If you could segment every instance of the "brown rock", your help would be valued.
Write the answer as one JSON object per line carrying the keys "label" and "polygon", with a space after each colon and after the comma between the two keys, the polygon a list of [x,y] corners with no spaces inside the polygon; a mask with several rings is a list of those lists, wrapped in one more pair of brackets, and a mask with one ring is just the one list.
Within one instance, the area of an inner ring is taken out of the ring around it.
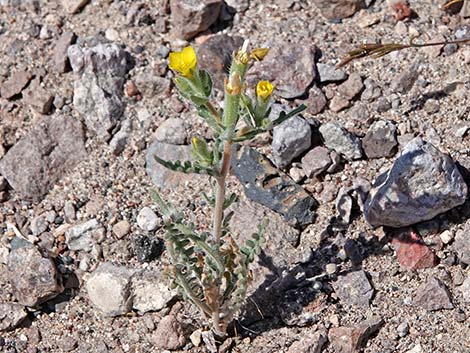
{"label": "brown rock", "polygon": [[23,93],[23,98],[33,109],[42,114],[45,114],[49,112],[52,106],[53,99],[54,97],[47,91],[43,88],[38,78],[35,78],[28,87]]}
{"label": "brown rock", "polygon": [[74,43],[76,39],[76,35],[72,32],[67,31],[62,34],[56,43],[54,50],[53,57],[53,63],[55,71],[59,73],[64,73],[71,70],[70,64],[67,53],[68,47]]}
{"label": "brown rock", "polygon": [[156,347],[162,349],[174,350],[182,348],[188,341],[188,336],[187,328],[178,321],[175,316],[171,315],[167,315],[161,319],[153,336],[153,340]]}
{"label": "brown rock", "polygon": [[255,63],[248,72],[247,77],[247,81],[250,86],[255,86],[259,80],[268,80],[274,83],[276,94],[283,98],[289,99],[298,97],[303,95],[317,76],[315,61],[316,46],[308,43],[301,45],[297,43],[288,43],[284,42],[279,44],[272,48],[262,62]]}
{"label": "brown rock", "polygon": [[329,152],[327,148],[321,146],[317,146],[308,152],[301,160],[302,164],[302,168],[307,176],[311,178],[320,174],[324,171],[328,169],[328,168],[332,163]]}
{"label": "brown rock", "polygon": [[19,303],[23,305],[33,307],[46,301],[54,297],[61,292],[63,288],[58,280],[58,274],[54,262],[49,258],[44,258],[38,250],[32,247],[23,247],[15,249],[9,254],[7,266],[7,272],[9,281],[12,287],[13,294]]}
{"label": "brown rock", "polygon": [[4,98],[9,99],[13,98],[15,95],[20,94],[23,89],[29,82],[32,78],[32,74],[26,71],[20,70],[13,73],[7,81],[3,83],[0,87],[0,96]]}
{"label": "brown rock", "polygon": [[324,110],[327,104],[327,100],[325,95],[321,89],[315,86],[309,90],[309,91],[307,100],[300,103],[304,103],[308,106],[306,111],[311,114],[314,115],[318,114]]}
{"label": "brown rock", "polygon": [[298,341],[294,342],[289,348],[288,353],[321,353],[323,347],[327,341],[327,336],[325,331],[317,331],[312,334],[302,338]]}
{"label": "brown rock", "polygon": [[25,197],[37,200],[41,199],[64,174],[87,156],[84,144],[84,133],[80,122],[71,117],[57,116],[42,119],[33,130],[14,145],[0,161],[0,172],[7,180],[13,189]]}
{"label": "brown rock", "polygon": [[354,73],[350,75],[348,79],[339,86],[338,85],[338,90],[339,94],[348,100],[352,100],[355,97],[363,90],[364,86],[362,79],[360,75],[356,73]]}
{"label": "brown rock", "polygon": [[68,13],[72,14],[76,14],[77,13],[84,7],[88,4],[90,0],[63,0],[62,2],[64,7]]}
{"label": "brown rock", "polygon": [[193,38],[199,33],[208,29],[217,19],[221,10],[222,2],[221,0],[170,0],[171,16],[171,20],[174,32],[180,37],[187,40]]}
{"label": "brown rock", "polygon": [[224,78],[227,74],[233,52],[239,48],[243,43],[243,39],[240,37],[233,37],[224,34],[212,36],[200,46],[197,53],[201,68],[207,70],[211,75],[212,80],[215,87],[221,90],[223,89]]}
{"label": "brown rock", "polygon": [[326,18],[331,20],[336,19],[341,19],[349,17],[355,14],[359,10],[366,7],[364,0],[314,0],[315,5],[318,7],[322,15]]}
{"label": "brown rock", "polygon": [[450,298],[450,294],[446,286],[438,279],[432,276],[427,282],[423,284],[417,289],[415,297],[413,299],[413,303],[418,306],[422,307],[429,311],[432,311],[444,309],[452,309],[453,305]]}
{"label": "brown rock", "polygon": [[378,317],[374,317],[374,318],[364,321],[353,327],[343,327],[331,328],[328,336],[335,353],[352,353],[357,351],[360,347],[364,345],[368,338],[377,331],[383,325],[384,321]]}

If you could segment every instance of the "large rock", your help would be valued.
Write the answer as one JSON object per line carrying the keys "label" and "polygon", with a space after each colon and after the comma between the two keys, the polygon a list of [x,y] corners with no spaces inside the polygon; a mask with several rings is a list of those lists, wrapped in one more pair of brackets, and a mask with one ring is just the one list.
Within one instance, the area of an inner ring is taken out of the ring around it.
{"label": "large rock", "polygon": [[402,227],[431,219],[437,215],[464,203],[467,195],[467,187],[456,165],[449,156],[441,152],[435,147],[418,137],[408,143],[389,171],[378,177],[371,191],[365,206],[365,218],[373,226],[383,225],[393,227]]}
{"label": "large rock", "polygon": [[219,15],[223,0],[170,0],[171,16],[171,20],[174,32],[180,37],[187,40],[208,29],[217,19]]}
{"label": "large rock", "polygon": [[62,292],[63,288],[58,278],[58,273],[54,262],[49,258],[43,257],[37,249],[30,245],[17,248],[11,251],[8,258],[7,269],[8,278],[12,288],[13,294],[19,303],[23,305],[33,307],[50,299]]}
{"label": "large rock", "polygon": [[326,18],[330,20],[347,18],[355,14],[359,10],[366,7],[366,2],[363,0],[314,0],[315,5],[318,7],[322,15]]}
{"label": "large rock", "polygon": [[56,116],[42,119],[33,130],[12,147],[0,162],[0,172],[8,181],[11,186],[24,197],[40,200],[66,172],[73,168],[78,162],[87,156],[84,144],[84,133],[80,122],[70,117]]}
{"label": "large rock", "polygon": [[0,96],[6,99],[10,99],[22,92],[23,88],[29,83],[33,76],[30,72],[19,70],[13,73],[12,73],[9,79],[0,85]]}
{"label": "large rock", "polygon": [[312,134],[310,124],[300,117],[296,116],[289,119],[273,129],[273,138],[272,145],[274,162],[279,168],[283,168],[287,166],[297,157],[310,148],[312,141]]}
{"label": "large rock", "polygon": [[178,294],[176,290],[170,290],[162,273],[146,271],[135,275],[132,279],[133,309],[137,310],[142,313],[150,311],[158,311],[164,308],[177,297]]}
{"label": "large rock", "polygon": [[174,187],[186,181],[196,181],[201,179],[197,174],[186,174],[168,169],[157,162],[154,157],[155,155],[162,159],[172,161],[179,160],[183,162],[192,160],[190,153],[191,147],[187,145],[181,145],[181,146],[155,141],[148,149],[146,157],[146,169],[154,184],[158,187],[162,189]]}
{"label": "large rock", "polygon": [[124,314],[131,310],[132,306],[132,288],[131,279],[136,271],[123,266],[116,265],[108,262],[99,265],[99,267],[95,270],[87,281],[85,286],[90,300],[104,315],[112,317]]}
{"label": "large rock", "polygon": [[413,299],[413,303],[418,306],[422,307],[429,311],[432,311],[444,309],[452,309],[453,305],[451,301],[450,294],[447,288],[444,283],[435,277],[430,277],[428,281],[420,286],[417,290],[414,298]]}
{"label": "large rock", "polygon": [[2,331],[11,330],[15,328],[27,317],[27,313],[24,307],[17,303],[0,303],[0,332]]}
{"label": "large rock", "polygon": [[319,131],[324,141],[325,146],[331,149],[344,156],[348,160],[354,160],[362,158],[362,153],[361,140],[357,137],[349,132],[339,123],[334,122],[330,122],[320,125]]}
{"label": "large rock", "polygon": [[338,280],[333,283],[333,287],[336,293],[344,305],[351,305],[365,309],[369,307],[369,303],[374,293],[374,290],[369,281],[366,274],[363,270],[359,270],[338,276]]}
{"label": "large rock", "polygon": [[226,77],[228,68],[230,67],[232,55],[237,49],[241,47],[243,43],[243,39],[237,36],[233,37],[224,34],[212,36],[200,45],[197,52],[197,55],[200,62],[200,67],[208,71],[211,75],[212,80],[215,87],[221,90],[223,89],[224,77]]}
{"label": "large rock", "polygon": [[283,215],[287,221],[296,226],[305,226],[313,221],[314,212],[312,210],[316,205],[316,201],[299,186],[292,181],[287,175],[274,168],[268,159],[254,149],[247,147],[243,147],[232,160],[232,166],[234,173],[240,181],[244,187],[245,193],[248,198],[265,206]]}
{"label": "large rock", "polygon": [[275,85],[275,92],[278,96],[289,99],[298,97],[303,95],[316,77],[315,53],[317,49],[315,45],[308,43],[285,43],[280,43],[273,47],[262,61],[254,64],[247,74],[247,81],[250,86],[254,86],[260,80],[269,80]]}
{"label": "large rock", "polygon": [[76,74],[77,78],[74,83],[74,93],[73,102],[75,107],[84,117],[87,127],[97,135],[104,139],[108,139],[110,130],[116,125],[122,115],[124,107],[122,100],[123,88],[125,80],[125,76],[128,70],[128,55],[121,47],[114,43],[104,44],[99,43],[95,46],[89,48],[83,47],[77,44],[71,45],[68,49],[68,56],[73,70]]}

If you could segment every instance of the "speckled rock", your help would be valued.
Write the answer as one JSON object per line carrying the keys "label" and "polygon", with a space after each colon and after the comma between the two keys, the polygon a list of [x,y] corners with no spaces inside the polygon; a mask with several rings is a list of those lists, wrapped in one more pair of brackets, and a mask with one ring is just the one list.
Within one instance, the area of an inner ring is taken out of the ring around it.
{"label": "speckled rock", "polygon": [[135,275],[132,279],[132,293],[133,301],[132,308],[142,313],[150,311],[158,311],[164,308],[179,295],[176,290],[172,290],[168,287],[167,280],[161,272],[147,271]]}
{"label": "speckled rock", "polygon": [[465,202],[467,194],[467,187],[457,167],[449,156],[441,152],[435,147],[419,138],[415,138],[407,144],[389,171],[378,177],[372,189],[365,207],[365,218],[372,225],[377,226],[381,225],[399,228],[405,226],[428,220]]}
{"label": "speckled rock", "polygon": [[186,327],[181,323],[177,319],[174,315],[168,315],[163,317],[159,323],[156,330],[153,335],[153,341],[156,347],[160,349],[176,350],[182,348],[188,341],[189,336]]}
{"label": "speckled rock", "polygon": [[384,323],[383,319],[379,317],[373,317],[373,318],[363,321],[356,325],[352,326],[334,327],[329,330],[328,337],[332,347],[335,353],[353,353],[358,351],[360,347],[364,346],[369,337],[377,332]]}
{"label": "speckled rock", "polygon": [[369,281],[366,274],[362,269],[358,271],[350,272],[345,274],[339,275],[337,280],[333,283],[333,287],[336,293],[342,302],[347,305],[352,305],[364,309],[369,307],[369,303],[374,293],[374,290]]}
{"label": "speckled rock", "polygon": [[396,126],[392,122],[380,120],[372,124],[362,140],[362,146],[367,157],[370,158],[392,157],[396,152],[398,143],[396,137]]}
{"label": "speckled rock", "polygon": [[17,303],[0,303],[0,332],[3,331],[11,330],[15,328],[27,317],[27,313],[24,306]]}
{"label": "speckled rock", "polygon": [[320,125],[319,131],[324,141],[325,146],[343,155],[346,159],[351,160],[359,159],[362,157],[362,153],[361,140],[346,130],[341,124],[335,122],[331,122]]}
{"label": "speckled rock", "polygon": [[274,162],[278,167],[283,168],[289,165],[292,161],[294,159],[310,148],[311,144],[312,134],[310,126],[305,120],[297,116],[295,116],[282,123],[274,128],[272,145]]}
{"label": "speckled rock", "polygon": [[422,307],[429,311],[432,311],[444,309],[452,309],[453,305],[451,301],[450,294],[447,288],[442,281],[434,277],[430,277],[428,281],[420,286],[416,291],[413,303],[418,306]]}

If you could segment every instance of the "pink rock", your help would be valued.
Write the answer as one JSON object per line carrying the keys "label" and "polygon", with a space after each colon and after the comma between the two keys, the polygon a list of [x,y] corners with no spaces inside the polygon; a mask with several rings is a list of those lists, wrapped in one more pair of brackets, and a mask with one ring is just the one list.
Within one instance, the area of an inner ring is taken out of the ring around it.
{"label": "pink rock", "polygon": [[404,267],[412,269],[430,268],[435,266],[437,258],[430,248],[425,245],[417,234],[411,230],[408,230],[401,233],[392,240],[392,244],[398,245],[397,254],[397,258],[400,264]]}

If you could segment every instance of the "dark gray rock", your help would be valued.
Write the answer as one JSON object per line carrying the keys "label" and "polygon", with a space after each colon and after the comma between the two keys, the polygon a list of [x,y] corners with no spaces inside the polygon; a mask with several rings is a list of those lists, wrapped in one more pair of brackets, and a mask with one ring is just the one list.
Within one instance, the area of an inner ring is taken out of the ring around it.
{"label": "dark gray rock", "polygon": [[450,294],[446,286],[438,279],[434,277],[430,277],[428,281],[420,286],[416,291],[413,301],[414,305],[422,307],[429,311],[432,311],[444,309],[452,309],[453,305],[451,301]]}
{"label": "dark gray rock", "polygon": [[378,177],[371,191],[365,206],[365,218],[373,226],[383,225],[393,227],[402,227],[431,219],[437,215],[464,203],[467,195],[467,187],[457,167],[449,156],[441,152],[435,147],[419,138],[415,138],[407,144],[389,171]]}
{"label": "dark gray rock", "polygon": [[74,83],[74,93],[73,102],[76,109],[83,115],[87,127],[99,137],[106,140],[109,139],[109,132],[118,122],[123,112],[124,106],[122,101],[123,87],[128,69],[128,55],[121,47],[114,43],[104,44],[99,43],[95,46],[89,48],[83,47],[77,44],[71,45],[68,49],[68,56],[73,70],[76,74],[77,78]]}
{"label": "dark gray rock", "polygon": [[273,138],[272,145],[274,162],[279,168],[283,168],[287,166],[297,157],[310,148],[312,137],[312,133],[310,125],[303,119],[301,117],[295,116],[282,123],[273,129]]}
{"label": "dark gray rock", "polygon": [[312,45],[299,45],[295,43],[279,43],[272,48],[262,62],[256,63],[250,68],[247,74],[247,83],[251,86],[255,86],[259,80],[269,80],[275,85],[275,93],[280,97],[289,99],[298,97],[304,94],[316,77],[316,69],[315,60],[316,46]]}
{"label": "dark gray rock", "polygon": [[242,147],[232,161],[232,165],[233,171],[244,187],[245,193],[248,198],[265,206],[283,215],[286,220],[297,226],[303,226],[312,222],[314,214],[312,210],[316,205],[316,201],[304,191],[301,187],[296,184],[285,174],[273,167],[269,160],[252,148],[246,147]]}
{"label": "dark gray rock", "polygon": [[217,20],[222,6],[223,0],[170,0],[171,20],[175,34],[181,38],[187,40],[196,36],[197,34],[206,30]]}
{"label": "dark gray rock", "polygon": [[24,197],[40,200],[66,172],[75,167],[78,162],[87,157],[84,142],[84,132],[79,121],[71,117],[57,116],[45,118],[39,121],[35,128],[12,147],[0,161],[0,172],[8,181],[11,186]]}
{"label": "dark gray rock", "polygon": [[396,127],[392,122],[380,120],[371,125],[368,131],[362,140],[362,146],[367,157],[370,158],[392,157],[396,152],[398,143],[396,136]]}
{"label": "dark gray rock", "polygon": [[458,230],[456,233],[455,240],[453,244],[453,249],[457,254],[460,261],[465,264],[470,265],[470,240],[469,242],[470,234],[470,225],[467,221],[464,230]]}
{"label": "dark gray rock", "polygon": [[370,336],[376,333],[384,323],[383,319],[379,317],[371,317],[373,318],[360,322],[359,324],[352,326],[334,327],[329,330],[328,337],[332,347],[335,353],[355,353],[366,343]]}
{"label": "dark gray rock", "polygon": [[16,95],[20,94],[30,81],[33,76],[30,72],[19,70],[12,73],[9,79],[0,85],[0,95],[2,98],[9,99],[13,98]]}
{"label": "dark gray rock", "polygon": [[68,49],[70,45],[74,44],[76,39],[76,35],[72,32],[66,31],[60,36],[55,45],[53,56],[53,62],[54,70],[59,73],[65,73],[71,69],[70,64],[67,53]]}
{"label": "dark gray rock", "polygon": [[350,305],[365,309],[369,307],[370,300],[371,300],[374,293],[374,290],[369,281],[366,274],[362,269],[358,271],[350,272],[344,275],[339,275],[337,280],[333,284],[333,288],[343,304]]}
{"label": "dark gray rock", "polygon": [[336,199],[335,204],[338,215],[342,222],[346,223],[344,224],[349,224],[351,220],[351,216],[353,203],[352,197],[351,197],[346,189],[342,188],[339,192]]}
{"label": "dark gray rock", "polygon": [[226,77],[228,70],[230,66],[233,53],[241,47],[243,43],[243,39],[239,36],[233,37],[224,34],[212,36],[200,45],[197,51],[198,60],[201,68],[207,70],[211,75],[214,87],[222,91],[224,87],[224,77]]}
{"label": "dark gray rock", "polygon": [[8,256],[7,271],[7,276],[12,287],[12,291],[14,296],[20,304],[27,306],[33,307],[46,301],[56,296],[62,292],[63,288],[58,278],[58,273],[54,262],[49,258],[43,257],[39,251],[32,246],[24,246],[12,250]]}
{"label": "dark gray rock", "polygon": [[327,170],[332,163],[329,150],[326,148],[321,146],[317,146],[308,152],[301,160],[302,164],[302,168],[306,175],[310,178],[318,175]]}
{"label": "dark gray rock", "polygon": [[158,238],[154,238],[150,236],[143,235],[139,235],[134,239],[133,244],[134,254],[139,262],[148,262],[152,261],[156,259],[160,256],[164,249],[163,242]]}
{"label": "dark gray rock", "polygon": [[0,331],[6,331],[14,329],[27,317],[27,313],[23,305],[15,303],[0,303]]}
{"label": "dark gray rock", "polygon": [[346,130],[341,124],[333,122],[329,122],[320,126],[319,131],[324,141],[325,146],[331,149],[344,156],[348,160],[353,160],[362,158],[362,153],[361,140]]}

